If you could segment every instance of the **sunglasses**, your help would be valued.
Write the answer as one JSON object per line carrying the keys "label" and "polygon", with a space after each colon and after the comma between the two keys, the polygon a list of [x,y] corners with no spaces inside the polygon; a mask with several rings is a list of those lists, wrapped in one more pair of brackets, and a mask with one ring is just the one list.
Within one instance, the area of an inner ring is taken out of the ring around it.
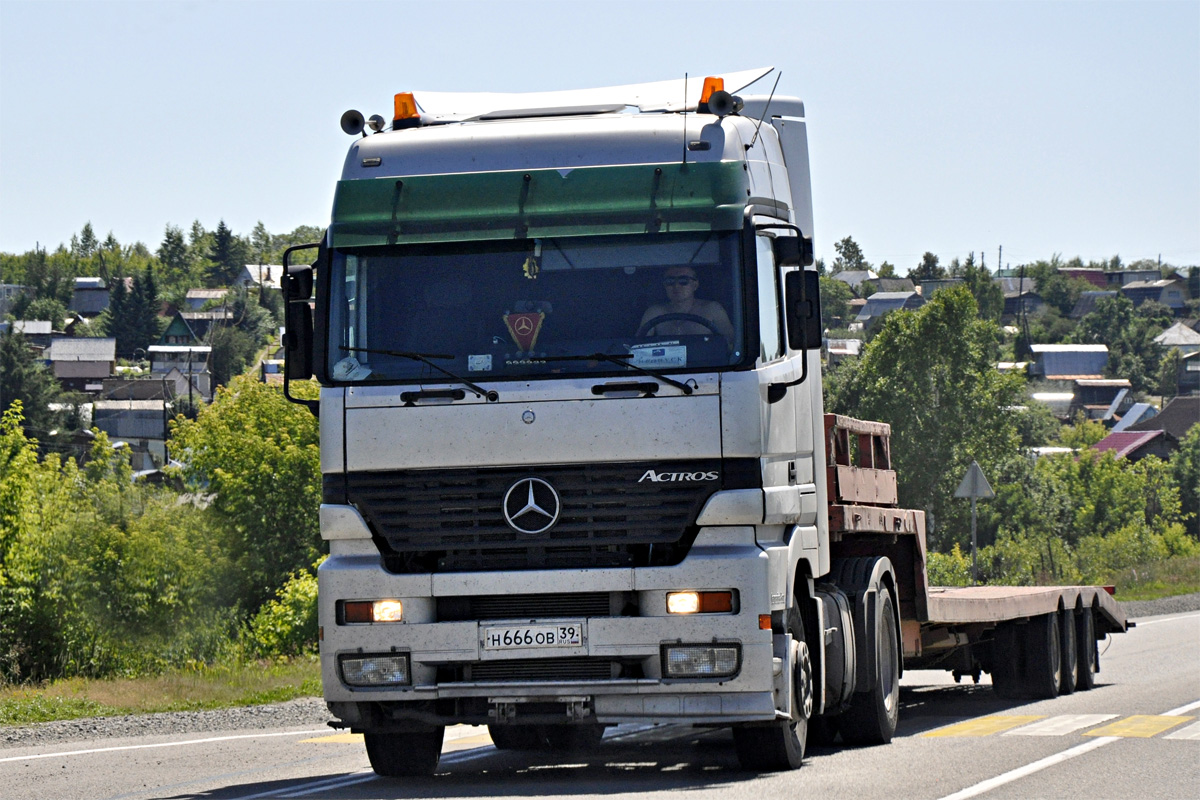
{"label": "sunglasses", "polygon": [[697,282],[697,279],[689,276],[679,276],[675,277],[667,277],[663,279],[663,286],[687,286],[694,282]]}

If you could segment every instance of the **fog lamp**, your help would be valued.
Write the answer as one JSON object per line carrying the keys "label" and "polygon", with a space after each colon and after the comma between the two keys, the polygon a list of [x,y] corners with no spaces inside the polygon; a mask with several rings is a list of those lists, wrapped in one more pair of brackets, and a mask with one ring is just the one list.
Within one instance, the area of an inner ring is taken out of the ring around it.
{"label": "fog lamp", "polygon": [[727,677],[734,675],[740,667],[740,646],[736,645],[664,645],[662,656],[664,677],[670,678],[704,678]]}
{"label": "fog lamp", "polygon": [[409,684],[409,655],[383,654],[363,656],[341,656],[340,667],[343,680],[347,685],[369,687]]}

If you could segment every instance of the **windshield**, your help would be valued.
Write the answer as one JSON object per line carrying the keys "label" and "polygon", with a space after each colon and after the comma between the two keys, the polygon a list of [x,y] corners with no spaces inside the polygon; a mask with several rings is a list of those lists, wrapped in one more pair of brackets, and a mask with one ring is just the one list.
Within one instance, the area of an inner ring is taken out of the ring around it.
{"label": "windshield", "polygon": [[[471,381],[584,373],[611,374],[630,370],[625,364],[663,372],[717,368],[741,362],[744,356],[740,232],[556,238],[415,245],[335,251],[331,264],[329,346],[330,377],[336,382],[450,380],[429,362]],[[616,358],[570,358],[597,354]]]}

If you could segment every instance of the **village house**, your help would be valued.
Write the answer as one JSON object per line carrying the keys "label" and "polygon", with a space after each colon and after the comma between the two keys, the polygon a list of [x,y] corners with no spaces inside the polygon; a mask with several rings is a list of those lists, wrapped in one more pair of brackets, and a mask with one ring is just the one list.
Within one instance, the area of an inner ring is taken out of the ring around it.
{"label": "village house", "polygon": [[98,393],[103,390],[103,380],[113,375],[116,361],[115,350],[115,338],[87,338],[61,337],[53,340],[45,354],[46,360],[50,362],[55,376],[63,387],[70,390]]}

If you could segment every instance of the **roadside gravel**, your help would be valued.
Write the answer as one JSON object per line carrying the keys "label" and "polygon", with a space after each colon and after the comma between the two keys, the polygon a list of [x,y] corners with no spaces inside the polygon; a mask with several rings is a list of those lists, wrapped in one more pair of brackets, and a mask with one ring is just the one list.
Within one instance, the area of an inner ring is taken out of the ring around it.
{"label": "roadside gravel", "polygon": [[[302,698],[277,704],[194,712],[174,712],[114,717],[96,717],[52,722],[16,727],[0,727],[0,749],[138,736],[293,728],[322,728],[332,718],[321,698]],[[1122,603],[1129,618],[1133,620],[1154,616],[1200,610],[1200,592],[1155,600]]]}
{"label": "roadside gravel", "polygon": [[40,723],[24,726],[0,727],[0,749],[76,741],[188,733],[220,732],[288,728],[322,728],[332,718],[321,698],[302,698],[282,703],[194,712],[171,712],[110,717],[95,717]]}

